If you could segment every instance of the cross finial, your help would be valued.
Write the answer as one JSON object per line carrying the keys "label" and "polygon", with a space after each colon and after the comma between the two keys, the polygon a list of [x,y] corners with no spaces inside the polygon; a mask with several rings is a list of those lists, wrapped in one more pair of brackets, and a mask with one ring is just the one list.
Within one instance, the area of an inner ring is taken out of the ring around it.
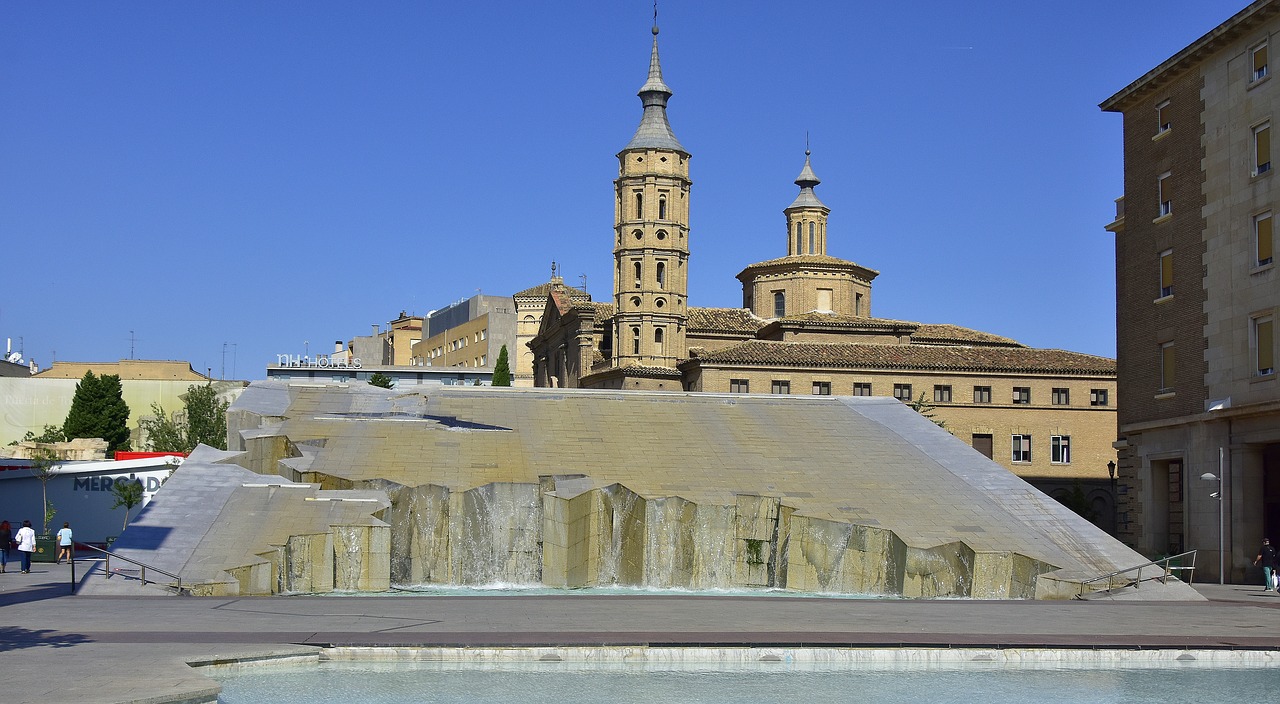
{"label": "cross finial", "polygon": [[653,32],[655,35],[658,34],[658,28],[657,19],[658,13],[657,4],[657,0],[654,0],[653,7]]}

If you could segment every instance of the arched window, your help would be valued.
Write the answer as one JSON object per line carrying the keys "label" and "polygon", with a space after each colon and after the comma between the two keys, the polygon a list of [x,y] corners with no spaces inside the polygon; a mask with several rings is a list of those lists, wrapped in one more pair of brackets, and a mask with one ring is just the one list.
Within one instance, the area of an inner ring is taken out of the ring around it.
{"label": "arched window", "polygon": [[635,195],[636,217],[638,219],[643,219],[643,197],[642,193],[637,192]]}
{"label": "arched window", "polygon": [[812,221],[809,224],[809,254],[816,254],[815,244],[816,246],[815,237],[815,225]]}
{"label": "arched window", "polygon": [[658,262],[656,266],[656,278],[658,289],[665,289],[665,269],[666,267],[664,262]]}
{"label": "arched window", "polygon": [[641,286],[642,278],[642,264],[638,261],[633,262],[634,272],[634,283],[637,288]]}
{"label": "arched window", "polygon": [[774,317],[780,318],[785,316],[785,294],[781,291],[777,291],[773,293],[774,303]]}
{"label": "arched window", "polygon": [[795,228],[795,244],[794,253],[798,255],[802,253],[802,242],[801,223],[797,222]]}
{"label": "arched window", "polygon": [[664,328],[655,328],[654,335],[654,341],[657,355],[661,355],[664,354]]}
{"label": "arched window", "polygon": [[640,327],[634,327],[631,329],[633,342],[633,355],[639,355],[640,351]]}
{"label": "arched window", "polygon": [[667,202],[665,197],[660,197],[658,204],[658,220],[665,220],[667,216],[666,210]]}

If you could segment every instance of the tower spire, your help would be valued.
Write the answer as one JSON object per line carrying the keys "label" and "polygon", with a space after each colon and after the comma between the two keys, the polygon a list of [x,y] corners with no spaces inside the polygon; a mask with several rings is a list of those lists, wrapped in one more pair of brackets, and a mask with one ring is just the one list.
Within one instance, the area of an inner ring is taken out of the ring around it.
{"label": "tower spire", "polygon": [[790,206],[784,210],[787,220],[787,231],[788,255],[826,255],[826,227],[829,210],[818,198],[813,190],[821,182],[814,172],[811,165],[808,135],[806,134],[805,162],[801,172],[794,182],[800,188],[800,192]]}
{"label": "tower spire", "polygon": [[658,48],[658,38],[659,30],[656,18],[656,1],[655,4],[654,24],[652,28],[653,39],[650,63],[647,79],[638,92],[644,110],[640,124],[629,143],[625,146],[624,150],[652,148],[669,149],[688,154],[672,132],[666,113],[667,102],[673,93],[663,80]]}

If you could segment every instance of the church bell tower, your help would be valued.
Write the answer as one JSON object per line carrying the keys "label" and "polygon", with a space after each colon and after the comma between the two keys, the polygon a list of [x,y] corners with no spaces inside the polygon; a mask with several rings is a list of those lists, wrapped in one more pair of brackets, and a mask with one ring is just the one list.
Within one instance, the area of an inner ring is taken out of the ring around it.
{"label": "church bell tower", "polygon": [[665,108],[672,92],[663,80],[658,51],[658,28],[655,22],[648,78],[638,93],[644,107],[641,122],[629,143],[618,153],[619,175],[615,182],[615,241],[613,366],[673,367],[686,356],[687,295],[690,180],[688,166],[690,155],[673,134]]}

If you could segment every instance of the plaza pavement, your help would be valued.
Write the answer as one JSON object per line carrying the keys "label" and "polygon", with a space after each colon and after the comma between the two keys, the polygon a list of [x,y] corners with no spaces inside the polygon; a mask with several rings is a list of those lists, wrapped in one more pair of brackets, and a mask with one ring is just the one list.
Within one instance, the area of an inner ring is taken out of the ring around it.
{"label": "plaza pavement", "polygon": [[290,597],[200,598],[171,596],[113,577],[113,595],[71,595],[69,566],[36,563],[31,574],[0,573],[0,702],[206,702],[215,700],[218,685],[187,664],[307,654],[322,646],[641,645],[792,646],[1187,649],[1258,649],[1280,651],[1280,596],[1251,585],[1197,585],[1207,600],[1199,602],[1122,600],[1067,601],[873,600],[707,596],[600,596],[578,595],[470,597]]}

